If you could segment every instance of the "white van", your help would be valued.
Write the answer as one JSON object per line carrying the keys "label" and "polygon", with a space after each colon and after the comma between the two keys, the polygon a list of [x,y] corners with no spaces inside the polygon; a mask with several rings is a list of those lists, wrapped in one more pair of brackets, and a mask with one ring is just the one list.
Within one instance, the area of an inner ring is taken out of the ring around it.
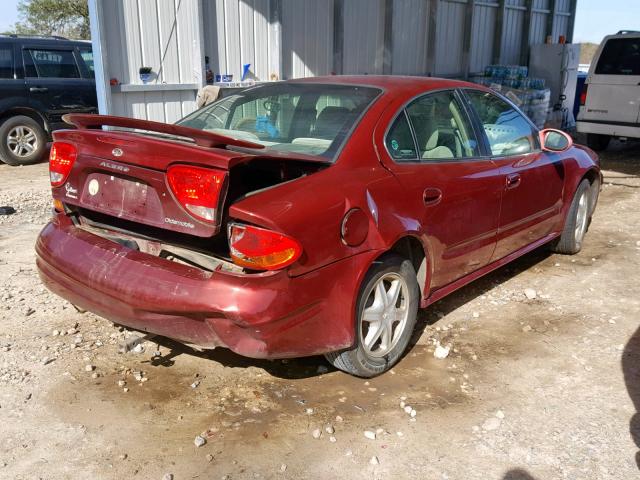
{"label": "white van", "polygon": [[587,143],[593,150],[605,150],[612,137],[640,138],[640,31],[622,31],[617,34],[605,37],[598,50],[591,65],[581,97],[577,125],[578,132],[587,133]]}

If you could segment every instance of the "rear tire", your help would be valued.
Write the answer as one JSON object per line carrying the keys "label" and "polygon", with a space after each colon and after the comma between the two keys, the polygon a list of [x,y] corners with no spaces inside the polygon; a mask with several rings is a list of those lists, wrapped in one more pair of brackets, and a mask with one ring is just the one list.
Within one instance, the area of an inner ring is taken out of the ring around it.
{"label": "rear tire", "polygon": [[0,126],[0,160],[12,166],[33,164],[41,160],[44,154],[47,142],[47,138],[44,130],[40,124],[32,118],[22,115],[18,115],[6,119]]}
{"label": "rear tire", "polygon": [[592,213],[595,208],[595,201],[593,200],[592,187],[588,179],[582,180],[577,189],[568,212],[563,231],[559,239],[553,244],[551,249],[556,253],[572,255],[578,253],[581,249],[583,240],[589,226]]}
{"label": "rear tire", "polygon": [[593,134],[587,134],[587,144],[592,150],[597,151],[604,151],[608,146],[610,142],[611,137],[607,135]]}
{"label": "rear tire", "polygon": [[359,292],[356,310],[356,344],[354,348],[345,351],[328,353],[324,357],[337,368],[358,377],[369,378],[389,370],[400,358],[406,349],[415,326],[420,296],[420,292],[415,271],[410,261],[394,254],[385,256],[375,262],[366,275]]}

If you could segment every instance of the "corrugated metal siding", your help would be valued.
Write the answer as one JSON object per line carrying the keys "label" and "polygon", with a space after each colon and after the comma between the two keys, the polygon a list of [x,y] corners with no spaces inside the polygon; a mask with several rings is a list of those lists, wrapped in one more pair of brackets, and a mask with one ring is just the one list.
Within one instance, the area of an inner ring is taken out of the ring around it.
{"label": "corrugated metal siding", "polygon": [[450,76],[463,74],[463,52],[464,30],[462,27],[465,17],[466,1],[462,0],[440,0],[437,15],[437,25],[435,63],[435,70],[436,74]]}
{"label": "corrugated metal siding", "polygon": [[393,8],[392,31],[392,73],[403,75],[423,75],[427,71],[426,58],[426,53],[428,34],[428,18],[429,0],[405,0],[401,2],[394,2]]}
{"label": "corrugated metal siding", "polygon": [[344,23],[343,33],[344,37],[343,64],[343,74],[383,74],[384,42],[384,0],[346,0],[344,4],[344,11],[343,15]]}
{"label": "corrugated metal siding", "polygon": [[555,17],[554,21],[553,30],[553,38],[554,42],[558,41],[559,36],[564,35],[566,38],[568,29],[569,21],[569,15],[567,15],[570,11],[570,0],[556,0],[556,12],[558,12]]}
{"label": "corrugated metal siding", "polygon": [[501,63],[510,64],[519,64],[521,59],[522,32],[525,14],[524,5],[524,0],[507,0],[506,5],[503,22],[503,31],[501,49]]}
{"label": "corrugated metal siding", "polygon": [[545,43],[547,34],[547,20],[548,16],[549,0],[534,0],[529,38],[530,45]]}
{"label": "corrugated metal siding", "polygon": [[471,36],[470,61],[470,72],[482,72],[486,66],[493,62],[493,57],[494,39],[496,24],[496,19],[498,7],[498,3],[487,3],[476,4],[473,19]]}
{"label": "corrugated metal siding", "polygon": [[175,90],[154,91],[154,84],[199,84],[201,80],[199,37],[199,0],[124,0],[120,2],[109,2],[110,9],[104,11],[103,34],[106,40],[106,57],[104,61],[110,78],[117,78],[125,90],[127,85],[140,85],[139,68],[143,66],[151,67],[154,75],[148,87],[149,91],[123,91],[119,88],[111,89],[111,114],[173,122],[195,109],[195,91]]}
{"label": "corrugated metal siding", "polygon": [[[140,84],[138,68],[149,65],[157,75],[156,83],[193,85],[193,89],[160,89],[152,86],[133,91],[105,86],[110,95],[110,113],[121,114],[164,121],[173,121],[195,109],[195,87],[202,83],[204,55],[208,55],[213,72],[233,74],[236,81],[240,78],[243,64],[250,63],[255,80],[268,80],[274,77],[291,78],[330,74],[334,67],[334,33],[342,40],[342,73],[383,73],[383,61],[390,61],[391,73],[423,75],[430,69],[435,76],[463,76],[465,71],[478,72],[495,60],[494,39],[499,9],[498,0],[475,0],[468,39],[465,32],[469,0],[345,0],[337,4],[330,0],[92,0],[102,13],[101,31],[105,77],[118,79],[122,84]],[[571,0],[555,0],[557,15],[549,22],[551,1],[533,0],[528,40],[530,44],[544,43],[549,25],[555,42],[561,34],[566,36],[571,25]],[[501,63],[520,63],[526,50],[522,47],[526,0],[505,0],[502,35],[499,40]],[[334,32],[334,8],[343,5],[341,32]],[[276,16],[270,7],[280,4],[280,23],[271,23]],[[392,1],[392,18],[385,22],[385,4]],[[437,7],[436,22],[428,17],[431,7]],[[470,50],[466,56],[464,49],[467,38]],[[430,47],[428,43],[433,36],[436,43]],[[432,47],[433,59],[427,57]],[[434,24],[437,31],[428,32]]]}
{"label": "corrugated metal siding", "polygon": [[269,0],[217,0],[213,1],[203,0],[204,16],[205,55],[209,56],[211,69],[216,74],[232,74],[235,80],[241,79],[244,64],[251,64],[250,70],[252,78],[259,80],[268,80],[271,74],[268,63],[269,55]]}
{"label": "corrugated metal siding", "polygon": [[332,70],[333,63],[333,0],[282,0],[282,29],[283,75],[285,79],[329,74]]}

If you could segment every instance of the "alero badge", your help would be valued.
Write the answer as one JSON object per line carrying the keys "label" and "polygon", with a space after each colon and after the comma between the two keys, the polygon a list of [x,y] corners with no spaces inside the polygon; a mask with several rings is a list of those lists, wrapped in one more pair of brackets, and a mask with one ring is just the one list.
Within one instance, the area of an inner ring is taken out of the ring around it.
{"label": "alero badge", "polygon": [[112,155],[115,157],[120,157],[122,156],[124,152],[119,148],[114,148],[112,151]]}

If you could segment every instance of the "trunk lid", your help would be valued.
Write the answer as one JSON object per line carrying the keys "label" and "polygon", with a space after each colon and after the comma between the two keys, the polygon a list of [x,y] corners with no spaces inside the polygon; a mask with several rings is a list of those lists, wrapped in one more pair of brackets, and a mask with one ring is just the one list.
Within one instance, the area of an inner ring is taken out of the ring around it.
{"label": "trunk lid", "polygon": [[201,221],[189,214],[177,200],[167,182],[166,171],[172,165],[191,165],[227,172],[233,166],[251,159],[256,155],[235,152],[219,148],[211,148],[134,133],[96,130],[67,130],[54,132],[54,140],[74,144],[77,149],[77,158],[68,179],[62,186],[53,188],[53,196],[64,203],[137,223],[202,237],[209,237],[219,233],[221,221],[221,208],[225,201],[226,183],[222,185],[219,196],[217,217],[213,223]]}
{"label": "trunk lid", "polygon": [[[65,121],[76,126],[78,130],[60,130],[53,133],[54,141],[73,144],[77,150],[77,157],[65,183],[52,189],[54,198],[85,211],[90,211],[143,225],[200,237],[211,237],[219,233],[224,220],[223,209],[227,201],[227,192],[234,198],[251,190],[267,187],[327,166],[327,160],[293,153],[261,152],[262,145],[191,128],[141,120],[107,116],[74,114],[65,116]],[[219,174],[220,181],[214,221],[204,221],[191,214],[175,195],[167,178],[167,169],[177,165],[203,168]],[[261,165],[276,162],[287,165],[290,172],[279,171],[276,178],[263,172],[249,176],[244,167],[254,160]],[[161,133],[165,136],[130,131],[102,130],[103,124]],[[226,149],[227,145],[255,149],[255,152],[239,152]],[[235,166],[239,176],[230,181],[230,172]],[[301,162],[305,164],[305,168],[295,168]]]}

